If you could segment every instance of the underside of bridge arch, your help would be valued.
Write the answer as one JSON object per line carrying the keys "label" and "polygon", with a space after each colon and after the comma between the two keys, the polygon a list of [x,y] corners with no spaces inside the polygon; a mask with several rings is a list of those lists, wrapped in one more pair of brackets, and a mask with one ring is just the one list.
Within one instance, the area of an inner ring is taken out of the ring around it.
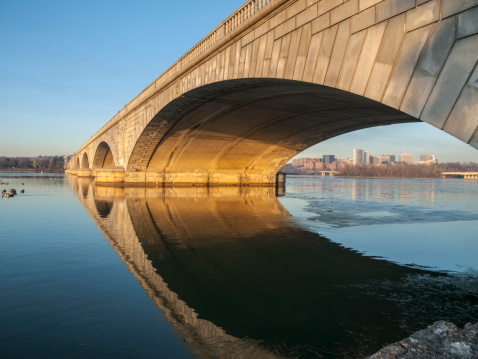
{"label": "underside of bridge arch", "polygon": [[80,163],[80,159],[78,158],[76,158],[76,169],[80,169],[81,167]]}
{"label": "underside of bridge arch", "polygon": [[98,145],[93,162],[93,167],[94,169],[99,168],[114,167],[115,163],[113,155],[111,150],[109,146],[106,142],[103,141]]}
{"label": "underside of bridge arch", "polygon": [[88,169],[89,167],[89,162],[88,158],[87,153],[84,153],[83,158],[82,156],[81,169]]}
{"label": "underside of bridge arch", "polygon": [[290,80],[264,79],[244,79],[219,82],[195,89],[174,100],[160,111],[149,123],[139,138],[130,157],[126,173],[126,182],[198,185],[274,185],[276,174],[285,163],[297,154],[318,143],[339,135],[368,127],[420,121],[411,116],[373,100],[344,91],[320,85]]}

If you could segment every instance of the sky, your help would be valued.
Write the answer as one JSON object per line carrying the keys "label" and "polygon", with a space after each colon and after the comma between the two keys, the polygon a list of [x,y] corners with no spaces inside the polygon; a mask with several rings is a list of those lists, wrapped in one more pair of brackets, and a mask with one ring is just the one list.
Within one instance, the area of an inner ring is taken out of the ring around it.
{"label": "sky", "polygon": [[[242,0],[210,0],[206,3],[195,0],[171,1],[143,0],[59,1],[55,0],[0,0],[0,133],[0,156],[71,155],[121,109],[156,78],[203,37],[242,4]],[[379,127],[358,131],[335,138],[308,149],[296,157],[316,157],[324,154],[351,157],[354,147],[370,151],[372,155],[411,153],[417,156],[422,153],[432,153],[441,161],[478,161],[478,151],[447,134],[427,124],[419,123]]]}

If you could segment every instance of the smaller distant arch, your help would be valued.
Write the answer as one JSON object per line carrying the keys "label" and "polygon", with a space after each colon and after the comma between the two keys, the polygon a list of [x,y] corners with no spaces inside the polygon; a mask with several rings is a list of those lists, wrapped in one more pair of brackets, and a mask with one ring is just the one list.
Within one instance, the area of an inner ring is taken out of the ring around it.
{"label": "smaller distant arch", "polygon": [[76,169],[80,169],[81,168],[80,165],[80,161],[78,157],[76,159]]}
{"label": "smaller distant arch", "polygon": [[89,164],[88,156],[86,152],[85,152],[83,156],[81,165],[81,169],[88,169],[90,167]]}
{"label": "smaller distant arch", "polygon": [[100,168],[113,167],[115,166],[115,162],[113,154],[110,147],[107,143],[103,141],[98,145],[93,162],[93,168]]}

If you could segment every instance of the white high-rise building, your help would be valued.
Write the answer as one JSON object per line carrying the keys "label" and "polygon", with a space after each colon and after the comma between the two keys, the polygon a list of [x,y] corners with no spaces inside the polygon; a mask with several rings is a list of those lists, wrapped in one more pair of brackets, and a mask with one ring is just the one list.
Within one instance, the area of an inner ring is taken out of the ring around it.
{"label": "white high-rise building", "polygon": [[370,164],[370,152],[368,151],[364,151],[364,162],[362,163],[366,164]]}
{"label": "white high-rise building", "polygon": [[355,165],[359,164],[363,164],[364,162],[364,151],[360,149],[354,149],[353,152],[353,164]]}

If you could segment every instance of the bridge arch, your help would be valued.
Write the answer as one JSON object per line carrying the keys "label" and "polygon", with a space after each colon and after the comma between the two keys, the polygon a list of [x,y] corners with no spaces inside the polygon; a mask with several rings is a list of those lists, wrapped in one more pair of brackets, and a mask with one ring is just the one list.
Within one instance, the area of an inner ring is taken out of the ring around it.
{"label": "bridge arch", "polygon": [[85,152],[82,157],[81,168],[82,169],[89,169],[90,167],[87,153]]}
{"label": "bridge arch", "polygon": [[76,166],[75,169],[81,169],[81,166],[79,157],[76,157],[76,163],[75,161]]}
{"label": "bridge arch", "polygon": [[349,132],[369,127],[418,121],[419,120],[398,110],[368,98],[330,87],[300,81],[277,79],[239,79],[206,85],[190,91],[167,105],[150,121],[136,143],[127,167],[127,172],[143,172],[147,181],[172,182],[217,183],[221,184],[238,183],[242,184],[273,181],[276,173],[288,160],[307,148],[332,137]]}
{"label": "bridge arch", "polygon": [[109,145],[104,141],[102,141],[98,146],[95,153],[93,163],[93,169],[99,168],[114,167],[115,165],[115,160],[113,154]]}

